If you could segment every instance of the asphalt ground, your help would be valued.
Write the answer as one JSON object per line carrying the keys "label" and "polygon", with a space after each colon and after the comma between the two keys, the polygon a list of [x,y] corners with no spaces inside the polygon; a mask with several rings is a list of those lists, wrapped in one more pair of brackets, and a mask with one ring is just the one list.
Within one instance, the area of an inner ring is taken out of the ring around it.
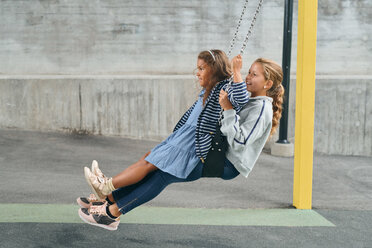
{"label": "asphalt ground", "polygon": [[253,171],[247,179],[241,176],[233,180],[227,181],[216,179],[202,179],[195,182],[175,184],[171,185],[154,200],[121,217],[121,223],[118,230],[113,232],[85,224],[77,216],[78,207],[75,201],[78,196],[85,196],[91,192],[83,176],[83,166],[90,166],[92,160],[96,159],[100,163],[100,167],[106,175],[112,176],[131,164],[159,142],[127,139],[123,138],[57,133],[45,133],[4,129],[0,133],[0,247],[372,247],[372,157],[334,156],[314,154],[313,195],[313,210],[297,210],[292,207],[293,158],[275,157],[265,153],[261,155]]}

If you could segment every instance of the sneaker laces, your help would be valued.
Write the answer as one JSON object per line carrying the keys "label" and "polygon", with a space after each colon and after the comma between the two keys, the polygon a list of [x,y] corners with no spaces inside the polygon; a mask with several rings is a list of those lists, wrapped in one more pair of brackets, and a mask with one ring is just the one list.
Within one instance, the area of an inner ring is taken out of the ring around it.
{"label": "sneaker laces", "polygon": [[98,200],[94,194],[90,194],[88,198],[87,198],[89,202],[97,202]]}
{"label": "sneaker laces", "polygon": [[96,175],[93,173],[91,173],[90,176],[91,183],[92,183],[94,187],[99,189],[101,190],[104,185],[106,181],[106,179],[102,177],[100,177]]}
{"label": "sneaker laces", "polygon": [[98,177],[99,177],[104,179],[109,178],[105,176],[100,169],[96,168],[94,172],[92,173],[94,174]]}
{"label": "sneaker laces", "polygon": [[90,214],[97,215],[105,215],[105,216],[107,215],[106,210],[107,203],[104,204],[99,206],[91,206],[88,211],[89,211]]}
{"label": "sneaker laces", "polygon": [[97,175],[96,179],[99,184],[97,188],[102,191],[103,187],[106,185],[108,178],[104,177],[98,177]]}
{"label": "sneaker laces", "polygon": [[[91,184],[95,190],[98,193],[98,197],[100,197],[102,200],[110,193],[115,189],[110,181],[113,178],[101,177],[100,177],[90,172],[89,173],[89,180]],[[103,197],[99,196],[102,195],[105,197]]]}

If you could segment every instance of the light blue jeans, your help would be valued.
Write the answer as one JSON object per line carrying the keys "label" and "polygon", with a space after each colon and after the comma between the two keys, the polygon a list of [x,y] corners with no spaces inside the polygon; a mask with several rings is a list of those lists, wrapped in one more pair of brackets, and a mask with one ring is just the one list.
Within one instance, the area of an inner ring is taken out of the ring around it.
{"label": "light blue jeans", "polygon": [[[203,163],[199,162],[198,164],[188,177],[184,179],[176,177],[160,170],[155,171],[146,176],[143,180],[136,184],[121,188],[118,189],[112,192],[115,201],[118,207],[122,214],[124,214],[141,205],[151,200],[161,193],[167,186],[173,183],[188,182],[194,181],[200,179],[202,174]],[[222,179],[226,180],[230,180],[234,178],[240,174],[231,163],[230,161],[226,159]]]}

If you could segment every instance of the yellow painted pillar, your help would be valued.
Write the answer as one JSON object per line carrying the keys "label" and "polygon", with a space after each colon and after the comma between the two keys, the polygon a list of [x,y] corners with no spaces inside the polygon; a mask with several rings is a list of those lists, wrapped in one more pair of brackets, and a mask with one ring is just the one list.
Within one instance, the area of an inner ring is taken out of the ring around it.
{"label": "yellow painted pillar", "polygon": [[314,124],[315,88],[316,45],[317,29],[317,0],[298,0],[298,30],[297,53],[296,97],[295,130],[295,145],[294,170],[293,205],[299,209],[311,209],[312,205],[312,185],[313,163],[313,146]]}

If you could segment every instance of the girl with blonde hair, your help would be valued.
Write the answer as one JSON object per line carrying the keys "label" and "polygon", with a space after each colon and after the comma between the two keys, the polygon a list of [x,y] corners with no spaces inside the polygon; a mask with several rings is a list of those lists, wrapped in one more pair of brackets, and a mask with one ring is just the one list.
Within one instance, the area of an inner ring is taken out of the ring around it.
{"label": "girl with blonde hair", "polygon": [[226,135],[229,146],[226,154],[227,160],[231,162],[234,166],[243,176],[247,177],[253,167],[267,140],[275,131],[279,123],[281,117],[284,89],[282,85],[283,74],[280,66],[273,61],[266,59],[258,58],[251,66],[245,80],[248,90],[251,94],[249,102],[238,114],[233,108],[225,91],[221,90],[219,101],[222,108],[224,109],[221,130],[224,135]]}

